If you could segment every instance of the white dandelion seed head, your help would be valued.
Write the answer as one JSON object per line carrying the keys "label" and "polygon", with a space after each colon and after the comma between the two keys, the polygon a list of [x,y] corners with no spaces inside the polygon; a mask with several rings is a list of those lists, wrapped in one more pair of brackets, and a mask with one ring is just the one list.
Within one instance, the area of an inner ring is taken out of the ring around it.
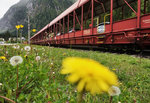
{"label": "white dandelion seed head", "polygon": [[55,74],[55,72],[52,73]]}
{"label": "white dandelion seed head", "polygon": [[40,56],[36,56],[36,61],[39,61],[41,59]]}
{"label": "white dandelion seed head", "polygon": [[16,45],[16,49],[19,49],[21,47],[18,45]]}
{"label": "white dandelion seed head", "polygon": [[53,65],[53,62],[50,64]]}
{"label": "white dandelion seed head", "polygon": [[14,44],[13,48],[16,49],[16,46]]}
{"label": "white dandelion seed head", "polygon": [[119,87],[116,86],[112,86],[108,91],[109,95],[112,96],[119,96],[121,92],[119,88]]}
{"label": "white dandelion seed head", "polygon": [[22,63],[23,61],[22,57],[20,56],[13,56],[10,60],[10,64],[13,66],[15,66]]}
{"label": "white dandelion seed head", "polygon": [[37,50],[34,46],[33,50]]}
{"label": "white dandelion seed head", "polygon": [[6,54],[8,54],[8,51],[6,51]]}
{"label": "white dandelion seed head", "polygon": [[121,103],[119,100],[118,103]]}
{"label": "white dandelion seed head", "polygon": [[0,83],[0,87],[1,86],[4,84]]}
{"label": "white dandelion seed head", "polygon": [[30,51],[31,49],[31,47],[30,46],[26,46],[24,47],[25,51]]}

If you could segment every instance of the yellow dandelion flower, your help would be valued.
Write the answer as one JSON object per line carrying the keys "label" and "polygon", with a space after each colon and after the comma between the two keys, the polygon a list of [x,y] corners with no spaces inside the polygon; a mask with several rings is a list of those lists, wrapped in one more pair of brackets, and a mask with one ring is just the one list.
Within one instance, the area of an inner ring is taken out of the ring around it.
{"label": "yellow dandelion flower", "polygon": [[68,81],[72,83],[78,83],[77,88],[78,91],[80,92],[84,90],[91,92],[93,94],[99,94],[103,92],[107,92],[109,88],[113,85],[118,85],[118,81],[117,76],[106,67],[93,60],[84,58],[72,57],[70,57],[63,60],[61,74],[70,74],[67,78]]}
{"label": "yellow dandelion flower", "polygon": [[32,32],[36,32],[36,29],[32,29]]}
{"label": "yellow dandelion flower", "polygon": [[20,29],[20,25],[16,25],[17,30]]}
{"label": "yellow dandelion flower", "polygon": [[63,53],[63,56],[67,55],[65,54],[67,53]]}
{"label": "yellow dandelion flower", "polygon": [[6,61],[8,61],[6,57],[4,56],[0,56],[0,59]]}
{"label": "yellow dandelion flower", "polygon": [[115,67],[114,69],[111,70],[116,71]]}
{"label": "yellow dandelion flower", "polygon": [[25,26],[21,24],[20,27],[21,28],[23,28]]}

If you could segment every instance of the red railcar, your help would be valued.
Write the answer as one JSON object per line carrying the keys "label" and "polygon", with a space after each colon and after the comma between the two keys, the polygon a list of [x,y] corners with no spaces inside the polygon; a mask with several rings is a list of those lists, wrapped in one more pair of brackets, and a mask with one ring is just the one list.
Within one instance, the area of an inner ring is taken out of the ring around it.
{"label": "red railcar", "polygon": [[41,30],[31,37],[31,43],[34,44],[44,45],[46,44],[64,46],[68,45],[93,46],[110,48],[114,47],[119,49],[122,48],[131,49],[139,47],[145,49],[150,49],[150,0],[79,0],[61,14],[48,24]]}

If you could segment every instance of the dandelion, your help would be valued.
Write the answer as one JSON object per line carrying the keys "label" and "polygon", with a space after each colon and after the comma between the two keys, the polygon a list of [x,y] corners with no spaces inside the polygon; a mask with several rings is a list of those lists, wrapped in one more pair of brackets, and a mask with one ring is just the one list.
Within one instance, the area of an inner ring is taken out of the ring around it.
{"label": "dandelion", "polygon": [[6,54],[8,54],[8,51],[6,51]]}
{"label": "dandelion", "polygon": [[108,91],[109,95],[112,96],[118,96],[121,92],[119,88],[120,87],[112,86]]}
{"label": "dandelion", "polygon": [[18,45],[16,45],[16,49],[19,49],[21,47]]}
{"label": "dandelion", "polygon": [[55,74],[55,72],[52,73]]}
{"label": "dandelion", "polygon": [[25,51],[30,51],[31,49],[31,47],[30,46],[26,46],[24,47]]}
{"label": "dandelion", "polygon": [[114,69],[111,70],[116,71],[115,67]]}
{"label": "dandelion", "polygon": [[4,61],[8,61],[7,60],[5,56],[0,56],[0,59]]}
{"label": "dandelion", "polygon": [[0,59],[5,60],[7,58],[4,56],[0,56]]}
{"label": "dandelion", "polygon": [[10,60],[10,64],[13,66],[15,66],[22,63],[23,61],[22,57],[20,56],[13,56]]}
{"label": "dandelion", "polygon": [[36,61],[39,61],[40,60],[40,56],[36,56]]}
{"label": "dandelion", "polygon": [[16,100],[18,97],[18,85],[19,83],[18,82],[18,77],[19,79],[18,75],[19,77],[18,73],[19,74],[18,64],[20,64],[24,61],[23,60],[21,56],[14,56],[10,59],[10,63],[12,66],[16,66],[17,64],[17,82],[16,95]]}
{"label": "dandelion", "polygon": [[109,88],[113,85],[118,85],[118,83],[117,76],[106,67],[93,60],[84,58],[72,57],[68,57],[70,58],[67,58],[63,61],[62,66],[61,74],[70,74],[67,78],[68,81],[72,83],[78,83],[77,88],[77,89],[79,92],[83,92],[83,90],[85,90],[91,92],[93,94],[99,94],[103,92],[107,92]]}
{"label": "dandelion", "polygon": [[15,45],[11,48],[18,49],[21,47],[19,45]]}
{"label": "dandelion", "polygon": [[13,46],[14,49],[16,49],[16,46]]}
{"label": "dandelion", "polygon": [[63,53],[63,56],[67,55],[65,54],[67,53]]}
{"label": "dandelion", "polygon": [[0,87],[1,86],[4,84],[0,83]]}

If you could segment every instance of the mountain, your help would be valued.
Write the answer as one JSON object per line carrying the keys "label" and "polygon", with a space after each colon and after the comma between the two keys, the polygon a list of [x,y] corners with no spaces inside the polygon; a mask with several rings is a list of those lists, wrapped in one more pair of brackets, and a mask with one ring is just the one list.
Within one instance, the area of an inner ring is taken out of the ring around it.
{"label": "mountain", "polygon": [[20,0],[20,2],[14,5],[8,10],[4,16],[0,21],[0,32],[3,32],[8,30],[12,32],[15,32],[16,28],[14,27],[17,25],[23,24],[24,26],[23,31],[25,35],[27,32],[27,28],[28,14],[29,14],[31,25],[31,29],[36,28],[38,30],[40,30],[42,28],[52,20],[58,15],[61,13],[76,1],[77,0]]}

